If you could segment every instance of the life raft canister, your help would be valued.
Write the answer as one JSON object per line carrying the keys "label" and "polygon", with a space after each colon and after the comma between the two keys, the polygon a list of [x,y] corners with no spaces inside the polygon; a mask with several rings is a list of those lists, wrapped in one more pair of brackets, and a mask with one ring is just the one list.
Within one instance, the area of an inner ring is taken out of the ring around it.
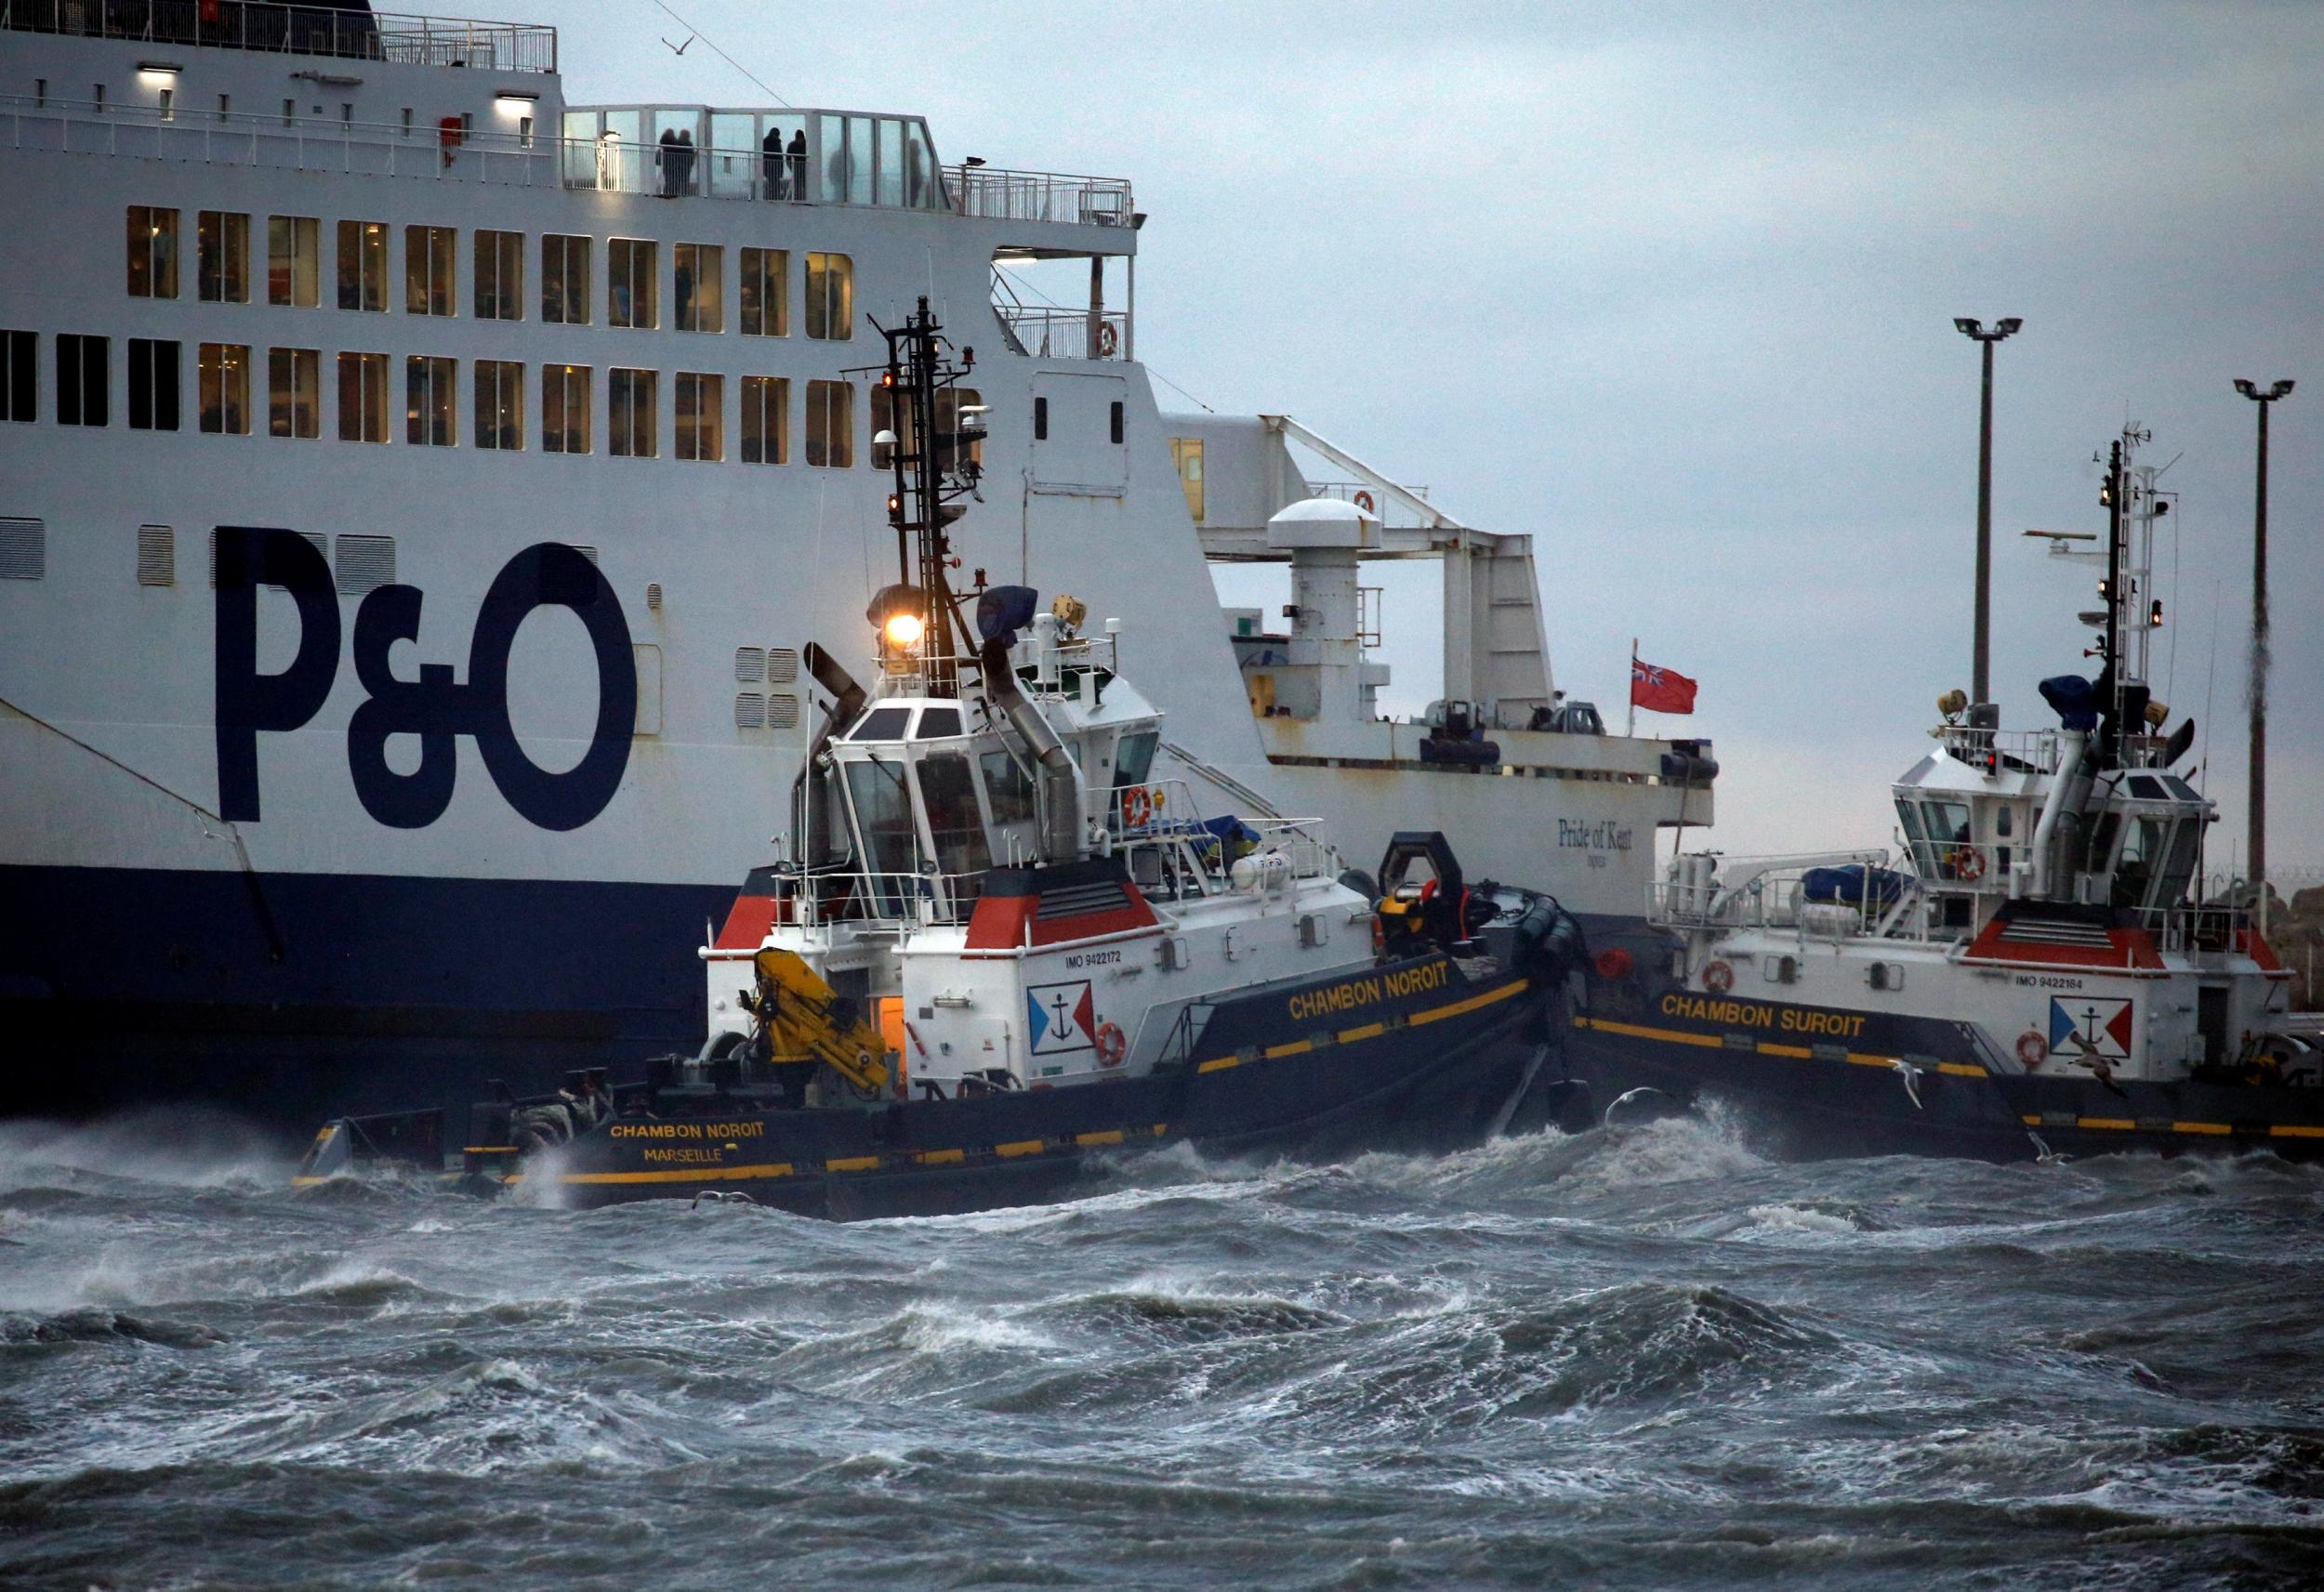
{"label": "life raft canister", "polygon": [[1704,988],[1711,993],[1723,994],[1731,991],[1735,981],[1734,970],[1728,963],[1723,960],[1714,960],[1705,967],[1702,976]]}
{"label": "life raft canister", "polygon": [[2029,1072],[2038,1070],[2049,1056],[2049,1047],[2043,1035],[2036,1030],[2028,1029],[2018,1037],[2015,1044],[2015,1052],[2019,1060]]}
{"label": "life raft canister", "polygon": [[1093,1036],[1096,1054],[1101,1066],[1110,1068],[1120,1064],[1126,1053],[1126,1037],[1119,1026],[1110,1021],[1103,1021],[1098,1026]]}

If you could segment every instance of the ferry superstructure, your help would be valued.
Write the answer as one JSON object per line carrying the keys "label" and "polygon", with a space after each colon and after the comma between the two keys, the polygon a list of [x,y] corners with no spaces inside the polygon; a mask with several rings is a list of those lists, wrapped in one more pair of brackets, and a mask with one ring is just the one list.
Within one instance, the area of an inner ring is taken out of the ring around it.
{"label": "ferry superstructure", "polygon": [[[1275,771],[1193,527],[1186,448],[1134,362],[1138,214],[1128,181],[945,163],[923,120],[900,112],[566,102],[551,28],[216,0],[7,0],[0,4],[0,1018],[14,1039],[5,1112],[84,1111],[154,1093],[252,1099],[298,1118],[408,1099],[415,1068],[458,1098],[488,1069],[523,1080],[684,1043],[702,1029],[700,973],[682,946],[769,848],[812,729],[799,653],[810,635],[840,633],[888,538],[883,414],[865,317],[928,297],[974,350],[986,503],[961,552],[997,582],[1035,566],[1170,663],[1154,687],[1186,766],[1235,790],[1266,789]],[[1586,782],[1591,819],[1648,837],[1670,806],[1658,743],[1635,742],[1614,777]],[[1516,881],[1634,922],[1647,847],[1600,878],[1551,845]],[[994,290],[997,261],[1087,260],[1088,307],[1030,309]],[[1302,810],[1378,804],[1377,781],[1298,794]],[[1566,791],[1523,791],[1548,835]],[[1489,599],[1540,630],[1531,589]],[[293,529],[313,555],[295,554],[263,530]],[[540,548],[579,547],[591,575]]]}

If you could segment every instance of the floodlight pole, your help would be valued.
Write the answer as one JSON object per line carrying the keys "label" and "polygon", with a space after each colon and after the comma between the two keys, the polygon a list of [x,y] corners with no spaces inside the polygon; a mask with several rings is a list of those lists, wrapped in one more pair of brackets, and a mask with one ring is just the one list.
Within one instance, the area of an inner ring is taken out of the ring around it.
{"label": "floodlight pole", "polygon": [[2267,590],[2268,424],[2270,405],[2293,391],[2292,380],[2278,380],[2264,393],[2251,381],[2238,378],[2233,385],[2238,392],[2254,401],[2258,408],[2255,496],[2252,629],[2249,697],[2250,719],[2247,828],[2247,855],[2250,876],[2260,893],[2264,926],[2265,908],[2265,729],[2270,624]]}
{"label": "floodlight pole", "polygon": [[1974,319],[1956,318],[1955,327],[1982,345],[1982,387],[1980,418],[1979,466],[1973,635],[1972,703],[1989,703],[1989,663],[1991,544],[1991,464],[1994,346],[2018,330],[2023,323],[2019,318],[2002,318],[1989,333]]}

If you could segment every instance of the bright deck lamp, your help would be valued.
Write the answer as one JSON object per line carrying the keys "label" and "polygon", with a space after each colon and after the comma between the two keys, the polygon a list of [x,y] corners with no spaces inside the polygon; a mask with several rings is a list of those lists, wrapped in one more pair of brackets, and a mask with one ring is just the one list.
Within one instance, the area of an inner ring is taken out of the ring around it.
{"label": "bright deck lamp", "polygon": [[907,651],[918,646],[924,636],[924,623],[917,613],[905,611],[890,614],[882,627],[882,635],[888,645]]}

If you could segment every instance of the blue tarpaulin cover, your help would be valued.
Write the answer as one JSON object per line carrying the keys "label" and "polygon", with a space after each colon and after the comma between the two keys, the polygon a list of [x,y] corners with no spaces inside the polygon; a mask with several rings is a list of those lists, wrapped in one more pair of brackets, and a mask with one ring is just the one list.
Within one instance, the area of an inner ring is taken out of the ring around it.
{"label": "blue tarpaulin cover", "polygon": [[2040,695],[2059,714],[2064,730],[2088,732],[2096,727],[2099,708],[2095,685],[2088,679],[2078,676],[2060,676],[2040,680],[2038,687]]}
{"label": "blue tarpaulin cover", "polygon": [[1850,864],[1808,869],[1803,877],[1803,894],[1811,901],[1887,906],[1900,899],[1907,882],[1904,875],[1890,870]]}

